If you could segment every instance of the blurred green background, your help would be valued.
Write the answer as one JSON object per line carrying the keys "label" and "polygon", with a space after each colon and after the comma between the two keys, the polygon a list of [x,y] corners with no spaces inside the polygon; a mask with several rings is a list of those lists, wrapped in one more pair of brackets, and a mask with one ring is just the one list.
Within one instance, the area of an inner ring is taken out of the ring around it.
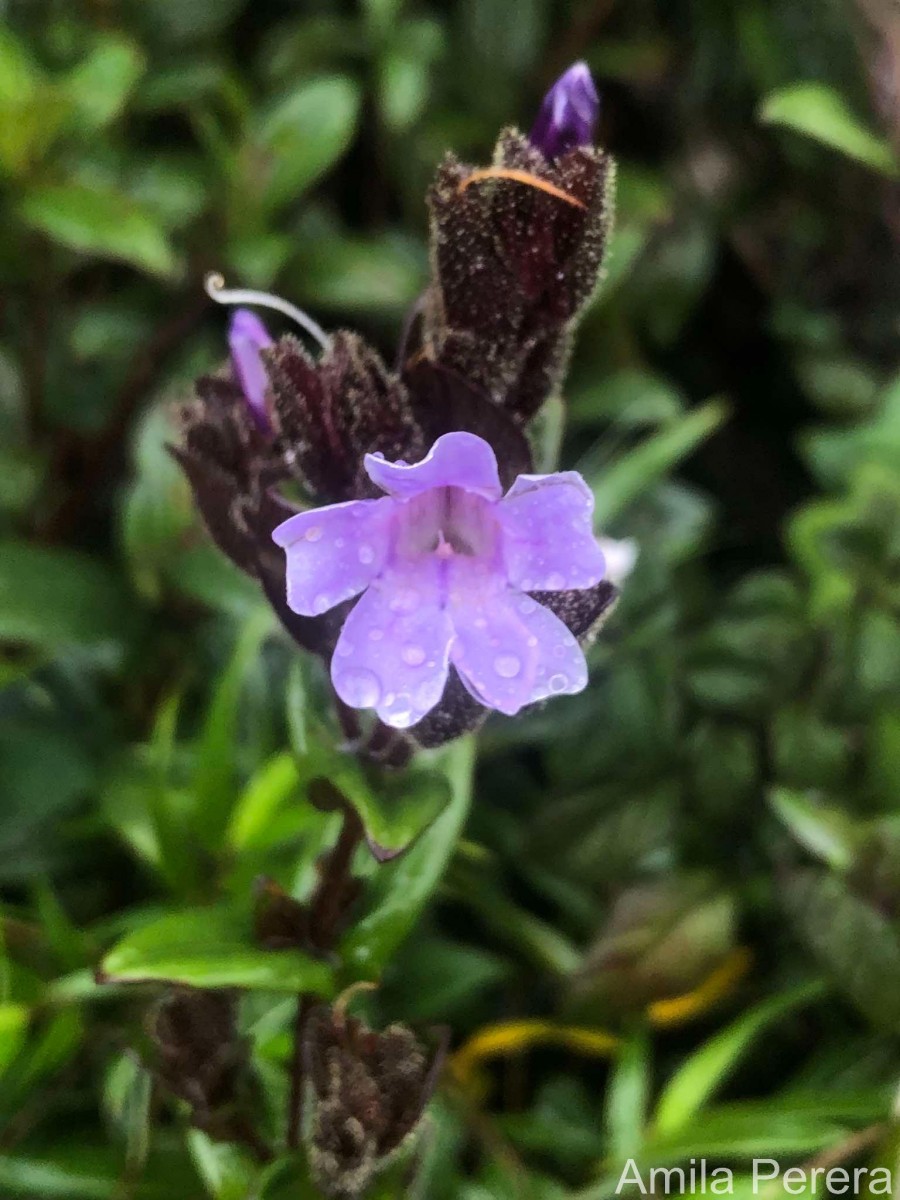
{"label": "blurred green background", "polygon": [[[242,1152],[191,1130],[153,1081],[142,1021],[161,985],[95,984],[98,963],[114,977],[253,987],[241,1010],[267,1123],[282,1105],[294,990],[320,965],[253,948],[241,922],[259,873],[303,897],[335,825],[303,796],[324,707],[321,676],[274,628],[253,587],[210,547],[164,444],[175,435],[171,405],[224,354],[224,318],[201,290],[205,271],[291,297],[328,327],[355,326],[391,356],[401,319],[427,275],[425,188],[445,148],[484,163],[502,124],[529,125],[545,88],[575,58],[589,62],[602,94],[601,140],[620,161],[618,215],[605,284],[583,325],[569,381],[560,459],[590,479],[603,532],[638,541],[639,563],[593,656],[591,688],[516,722],[497,719],[470,745],[434,759],[455,787],[450,806],[407,856],[382,869],[359,856],[369,882],[343,964],[384,982],[360,1007],[373,1020],[449,1025],[456,1055],[428,1119],[412,1194],[426,1200],[600,1200],[612,1193],[624,1162],[673,1165],[698,1156],[733,1167],[744,1190],[751,1159],[894,1165],[899,1138],[891,1108],[900,1073],[900,171],[900,13],[895,0],[468,0],[437,7],[401,0],[328,3],[231,0],[10,0],[0,32],[0,673],[0,1196],[82,1198],[316,1196],[297,1162],[258,1171]],[[381,1197],[406,1194],[399,1175],[379,1183]]]}

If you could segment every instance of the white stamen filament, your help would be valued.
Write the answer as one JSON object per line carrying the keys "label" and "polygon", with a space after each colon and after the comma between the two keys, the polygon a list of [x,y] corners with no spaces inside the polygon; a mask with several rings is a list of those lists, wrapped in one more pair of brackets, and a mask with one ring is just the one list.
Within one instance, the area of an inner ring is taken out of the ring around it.
{"label": "white stamen filament", "polygon": [[214,302],[226,305],[253,305],[274,310],[281,313],[294,321],[320,344],[326,351],[330,345],[330,339],[321,327],[307,314],[289,302],[275,295],[249,289],[226,289],[224,277],[219,272],[209,272],[205,278],[204,285],[207,294]]}

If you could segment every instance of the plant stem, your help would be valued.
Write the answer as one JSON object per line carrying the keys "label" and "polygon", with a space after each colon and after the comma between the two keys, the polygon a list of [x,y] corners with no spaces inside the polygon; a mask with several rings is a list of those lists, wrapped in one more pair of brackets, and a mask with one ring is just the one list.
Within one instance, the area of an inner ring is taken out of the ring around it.
{"label": "plant stem", "polygon": [[[325,860],[318,884],[310,902],[309,928],[311,941],[315,949],[326,953],[333,950],[341,928],[341,921],[354,894],[351,870],[353,856],[364,835],[362,822],[353,808],[344,800],[343,825],[338,839]],[[299,1147],[303,1088],[303,1051],[307,1020],[317,1002],[317,996],[302,992],[298,997],[294,1026],[286,1143],[289,1150],[295,1150]]]}

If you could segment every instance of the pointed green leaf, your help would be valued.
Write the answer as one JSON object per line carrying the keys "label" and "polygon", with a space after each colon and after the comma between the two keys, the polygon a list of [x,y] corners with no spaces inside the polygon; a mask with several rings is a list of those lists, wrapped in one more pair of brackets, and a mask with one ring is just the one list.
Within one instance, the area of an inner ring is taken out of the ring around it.
{"label": "pointed green leaf", "polygon": [[120,192],[73,184],[43,186],[29,191],[21,204],[21,215],[28,224],[62,246],[90,256],[123,261],[151,274],[169,276],[175,272],[177,263],[174,252],[159,222],[143,208]]}
{"label": "pointed green leaf", "polygon": [[825,990],[821,982],[813,982],[774,997],[754,1007],[703,1045],[683,1062],[663,1091],[656,1108],[655,1129],[660,1136],[672,1135],[688,1126],[707,1100],[724,1081],[761,1034],[772,1024],[787,1014],[820,998]]}
{"label": "pointed green leaf", "polygon": [[471,780],[474,758],[474,740],[466,737],[433,759],[433,765],[445,774],[451,790],[450,802],[408,852],[380,869],[374,879],[371,910],[351,930],[344,942],[344,961],[351,970],[363,977],[377,976],[395,949],[412,929],[428,899],[440,880],[466,819],[471,799]]}
{"label": "pointed green leaf", "polygon": [[888,142],[870,130],[851,110],[841,95],[827,85],[815,82],[805,82],[788,86],[770,94],[761,105],[760,118],[765,123],[783,125],[835,149],[881,173],[894,177],[898,175],[898,160]]}
{"label": "pointed green leaf", "polygon": [[130,982],[167,981],[208,988],[230,987],[289,992],[306,991],[325,996],[332,994],[333,972],[328,965],[296,950],[271,951],[262,949],[254,944],[245,918],[224,907],[205,909],[187,909],[158,918],[126,935],[106,956],[101,967],[102,976],[111,982]]}

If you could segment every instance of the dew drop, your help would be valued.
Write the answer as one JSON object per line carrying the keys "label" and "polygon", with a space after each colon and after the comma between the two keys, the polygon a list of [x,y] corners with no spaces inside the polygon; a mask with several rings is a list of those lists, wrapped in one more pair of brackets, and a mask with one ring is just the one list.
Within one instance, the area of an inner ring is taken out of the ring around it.
{"label": "dew drop", "polygon": [[566,581],[563,575],[558,572],[553,572],[547,579],[546,586],[548,590],[561,590],[565,588]]}
{"label": "dew drop", "polygon": [[419,666],[426,660],[426,651],[419,645],[412,644],[404,647],[401,652],[401,657],[406,664],[412,666]]}
{"label": "dew drop", "polygon": [[560,692],[565,689],[569,681],[566,675],[562,673],[556,673],[549,678],[549,687],[552,692]]}
{"label": "dew drop", "polygon": [[306,530],[305,539],[309,542],[316,542],[321,539],[323,532],[322,528],[318,526],[311,526]]}
{"label": "dew drop", "polygon": [[494,668],[497,674],[503,678],[508,679],[513,679],[521,672],[521,662],[517,656],[510,654],[506,655],[499,655],[494,661]]}
{"label": "dew drop", "polygon": [[375,553],[372,547],[366,544],[364,544],[358,548],[358,559],[361,564],[368,565],[373,564],[375,557]]}
{"label": "dew drop", "polygon": [[537,646],[539,640],[536,635],[532,635],[528,637],[527,642],[528,646],[533,648]]}
{"label": "dew drop", "polygon": [[527,615],[533,612],[538,607],[535,601],[526,597],[520,601],[518,607],[521,614]]}
{"label": "dew drop", "polygon": [[384,636],[384,631],[378,628],[374,628],[369,631],[368,635],[369,641],[376,642],[383,640]]}
{"label": "dew drop", "polygon": [[352,707],[368,708],[377,704],[381,694],[381,685],[376,675],[372,671],[362,668],[349,670],[339,676],[339,680],[341,697]]}
{"label": "dew drop", "polygon": [[473,622],[474,627],[480,629],[484,629],[487,625],[487,621],[485,617],[477,617]]}
{"label": "dew drop", "polygon": [[335,541],[335,547],[339,549],[345,547],[345,539],[339,536]]}
{"label": "dew drop", "polygon": [[355,649],[349,641],[342,640],[338,644],[335,651],[338,656],[343,657],[348,657],[352,655]]}
{"label": "dew drop", "polygon": [[319,593],[314,597],[313,606],[317,613],[322,613],[332,607],[332,599],[325,593]]}
{"label": "dew drop", "polygon": [[411,697],[406,693],[400,693],[395,697],[390,698],[390,705],[386,697],[386,705],[387,711],[383,713],[383,718],[388,725],[399,728],[405,728],[410,724],[412,715]]}
{"label": "dew drop", "polygon": [[415,589],[409,588],[400,588],[394,594],[389,603],[389,608],[395,612],[408,612],[414,610],[419,601],[419,594]]}

